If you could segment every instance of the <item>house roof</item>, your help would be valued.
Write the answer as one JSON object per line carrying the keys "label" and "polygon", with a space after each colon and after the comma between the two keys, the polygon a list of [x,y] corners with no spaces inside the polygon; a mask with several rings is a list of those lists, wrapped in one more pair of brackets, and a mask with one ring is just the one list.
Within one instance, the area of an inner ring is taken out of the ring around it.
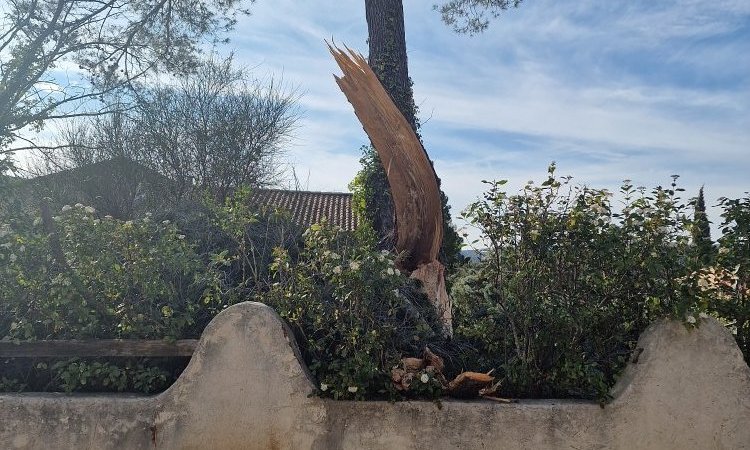
{"label": "house roof", "polygon": [[270,189],[257,189],[252,191],[249,201],[254,205],[271,206],[288,210],[299,225],[306,227],[319,222],[325,217],[330,224],[336,225],[347,231],[353,231],[357,226],[357,217],[353,210],[351,193],[299,191]]}
{"label": "house roof", "polygon": [[[73,190],[67,189],[70,198],[65,198],[63,202],[89,202],[98,197],[102,197],[107,205],[95,205],[99,211],[111,207],[113,203],[100,189],[114,189],[113,185],[121,185],[124,180],[135,181],[145,178],[149,181],[148,189],[155,189],[160,185],[169,183],[170,179],[136,162],[125,158],[116,158],[29,179],[23,179],[21,183],[27,186],[26,197],[32,196],[31,188],[49,184],[57,191],[62,192],[60,187],[69,184],[75,185]],[[253,189],[248,202],[257,207],[273,207],[289,211],[292,219],[298,224],[306,228],[326,218],[329,223],[348,231],[356,229],[358,221],[352,205],[352,194],[336,192],[319,192],[273,189]],[[112,183],[101,183],[100,180],[108,180]],[[85,188],[90,183],[90,189]]]}

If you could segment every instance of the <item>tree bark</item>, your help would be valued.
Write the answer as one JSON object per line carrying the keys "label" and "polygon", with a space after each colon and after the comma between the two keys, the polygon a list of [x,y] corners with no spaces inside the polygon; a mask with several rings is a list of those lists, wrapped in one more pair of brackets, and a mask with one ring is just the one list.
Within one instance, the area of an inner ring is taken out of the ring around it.
{"label": "tree bark", "polygon": [[408,65],[406,49],[403,6],[402,0],[366,0],[365,5],[368,30],[369,59],[368,63],[412,128],[417,132],[417,126],[411,82],[408,72]]}
{"label": "tree bark", "polygon": [[[413,130],[417,130],[410,79],[408,73],[402,0],[365,0],[365,10],[368,29],[368,40],[369,52],[368,63],[386,90]],[[395,208],[382,160],[369,175],[365,182],[372,194],[371,205],[367,205],[372,214],[372,225],[380,239],[380,248],[392,250],[398,242]]]}
{"label": "tree bark", "polygon": [[[437,202],[442,205],[441,191],[439,189],[439,179],[429,158],[421,143],[411,80],[408,71],[408,61],[406,49],[403,4],[402,0],[365,0],[366,18],[368,27],[369,65],[415,134],[420,148],[429,164],[430,174],[424,174],[425,177],[433,176],[437,189]],[[404,231],[406,227],[410,228],[412,224],[398,223],[408,217],[399,216],[391,194],[394,190],[392,184],[387,191],[381,187],[389,186],[388,181],[392,177],[380,166],[367,181],[375,195],[373,208],[374,214],[373,227],[382,239],[383,247],[403,247],[404,236],[400,236],[398,230]],[[432,255],[430,260],[424,260],[425,252],[414,247],[415,254],[408,256],[418,263],[416,267],[408,265],[413,277],[422,281],[426,293],[434,305],[443,325],[443,331],[446,336],[452,335],[452,314],[451,302],[445,288],[444,271],[442,264],[437,261],[437,255]],[[440,248],[445,231],[444,220],[444,210],[437,211],[440,220],[437,229],[431,231],[422,230],[437,239],[437,247]],[[415,190],[406,196],[410,197],[421,197],[420,193]],[[436,199],[421,198],[423,206]],[[382,156],[384,149],[378,149],[378,154]],[[415,227],[420,220],[413,218]],[[425,178],[421,183],[428,183]]]}

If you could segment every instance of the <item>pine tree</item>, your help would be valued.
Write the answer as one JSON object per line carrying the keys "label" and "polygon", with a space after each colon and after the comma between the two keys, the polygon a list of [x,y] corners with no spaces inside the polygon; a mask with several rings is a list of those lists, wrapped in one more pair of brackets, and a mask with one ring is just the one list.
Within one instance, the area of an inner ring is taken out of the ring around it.
{"label": "pine tree", "polygon": [[[369,65],[419,138],[419,125],[412,87],[412,81],[409,76],[405,37],[403,5],[402,0],[365,0],[366,19],[368,25]],[[362,159],[363,168],[353,183],[355,187],[355,194],[360,193],[363,198],[365,217],[371,224],[381,238],[381,248],[392,249],[396,242],[395,229],[395,211],[385,171],[373,149],[366,147]],[[444,236],[439,258],[446,266],[451,267],[463,260],[460,253],[462,243],[460,237],[451,224],[450,208],[447,204],[447,196],[441,191],[441,198],[443,205]],[[435,175],[439,186],[441,180]]]}

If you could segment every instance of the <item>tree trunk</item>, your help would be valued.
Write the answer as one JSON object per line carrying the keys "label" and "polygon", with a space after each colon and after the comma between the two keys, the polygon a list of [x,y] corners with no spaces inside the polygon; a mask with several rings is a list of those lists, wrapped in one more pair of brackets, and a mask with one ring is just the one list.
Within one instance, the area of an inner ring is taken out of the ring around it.
{"label": "tree trunk", "polygon": [[[369,58],[368,63],[413,130],[417,130],[411,84],[408,74],[402,0],[365,0],[366,19],[368,27]],[[394,204],[386,174],[381,161],[368,176],[365,182],[371,195],[368,206],[372,215],[372,225],[380,239],[380,248],[390,250],[394,249],[398,239]]]}
{"label": "tree trunk", "polygon": [[[402,0],[365,0],[366,18],[368,29],[369,59],[368,63],[379,80],[420,141],[416,111],[411,80],[408,73],[408,62],[406,48],[403,5]],[[367,205],[373,212],[373,227],[381,238],[381,248],[393,249],[401,240],[397,230],[411,224],[400,224],[396,221],[405,219],[397,216],[387,175],[381,164],[365,182],[373,195],[372,200],[375,205]],[[448,336],[452,335],[452,321],[451,302],[445,289],[444,270],[442,264],[436,261],[422,261],[411,276],[422,281],[427,295],[433,303],[444,327],[443,332]],[[442,203],[444,195],[439,189],[439,179],[432,166],[432,162],[423,147],[419,145],[424,153],[438,188],[438,201]],[[440,246],[445,232],[445,223],[435,232]],[[442,210],[438,213],[444,223],[446,211]],[[410,255],[419,260],[422,255]],[[431,199],[422,199],[427,204]],[[378,149],[379,155],[384,150]]]}
{"label": "tree trunk", "polygon": [[368,24],[369,64],[397,106],[416,133],[417,126],[411,82],[409,77],[405,37],[403,5],[401,0],[366,0],[365,3],[367,26]]}

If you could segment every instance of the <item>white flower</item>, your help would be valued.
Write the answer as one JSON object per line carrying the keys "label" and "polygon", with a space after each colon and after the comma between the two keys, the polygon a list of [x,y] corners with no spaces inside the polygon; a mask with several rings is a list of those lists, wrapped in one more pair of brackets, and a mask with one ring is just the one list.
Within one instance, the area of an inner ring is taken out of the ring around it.
{"label": "white flower", "polygon": [[341,274],[342,270],[341,266],[337,266],[333,268],[333,273],[337,274]]}
{"label": "white flower", "polygon": [[25,245],[22,245],[18,248],[19,252],[23,253],[25,250]]}
{"label": "white flower", "polygon": [[691,324],[695,324],[696,323],[696,319],[693,315],[689,315],[686,317],[686,321]]}
{"label": "white flower", "polygon": [[330,257],[333,259],[339,259],[342,257],[336,253],[332,252],[331,251]]}
{"label": "white flower", "polygon": [[152,213],[151,212],[147,212],[146,214],[145,212],[145,217],[148,218],[152,217]]}
{"label": "white flower", "polygon": [[178,236],[177,234],[177,238],[180,240],[186,239],[184,238],[187,237],[183,234],[179,234]]}
{"label": "white flower", "polygon": [[360,265],[359,262],[355,261],[351,261],[349,265],[350,265],[351,270],[356,271],[360,269]]}
{"label": "white flower", "polygon": [[62,212],[66,212],[71,210],[73,208],[69,205],[64,205],[61,210]]}
{"label": "white flower", "polygon": [[393,292],[394,296],[399,297],[400,295],[399,291],[397,290],[399,289],[395,289],[391,292]]}
{"label": "white flower", "polygon": [[386,272],[388,273],[386,274],[393,276],[395,273],[396,272],[392,269],[394,268],[388,267]]}
{"label": "white flower", "polygon": [[17,260],[17,256],[14,254],[10,254],[9,259],[11,263],[15,262]]}
{"label": "white flower", "polygon": [[166,220],[162,221],[162,224],[165,225],[169,225],[170,223],[170,221],[169,220]]}
{"label": "white flower", "polygon": [[80,209],[84,208],[84,205],[81,203],[77,203],[73,206],[75,206],[75,208],[79,208]]}
{"label": "white flower", "polygon": [[429,376],[427,373],[423,373],[420,377],[420,381],[423,383],[427,383],[429,380]]}
{"label": "white flower", "polygon": [[358,387],[356,386],[350,386],[347,388],[348,392],[352,393],[356,393],[358,391]]}
{"label": "white flower", "polygon": [[[133,221],[131,220],[129,220],[124,223],[125,226],[131,226],[133,225]],[[105,216],[105,218],[111,218],[111,216]]]}
{"label": "white flower", "polygon": [[[110,220],[108,219],[112,219],[114,218],[110,215],[105,215],[105,217],[103,218]],[[131,222],[130,222],[131,224],[133,223]]]}
{"label": "white flower", "polygon": [[320,386],[320,390],[324,392],[328,390],[329,386],[327,384],[323,383],[321,383]]}
{"label": "white flower", "polygon": [[94,208],[90,206],[86,206],[84,209],[85,212],[89,214],[92,214],[96,212],[95,208]]}
{"label": "white flower", "polygon": [[382,254],[381,253],[378,257],[378,261],[383,262],[385,259],[384,255]]}

